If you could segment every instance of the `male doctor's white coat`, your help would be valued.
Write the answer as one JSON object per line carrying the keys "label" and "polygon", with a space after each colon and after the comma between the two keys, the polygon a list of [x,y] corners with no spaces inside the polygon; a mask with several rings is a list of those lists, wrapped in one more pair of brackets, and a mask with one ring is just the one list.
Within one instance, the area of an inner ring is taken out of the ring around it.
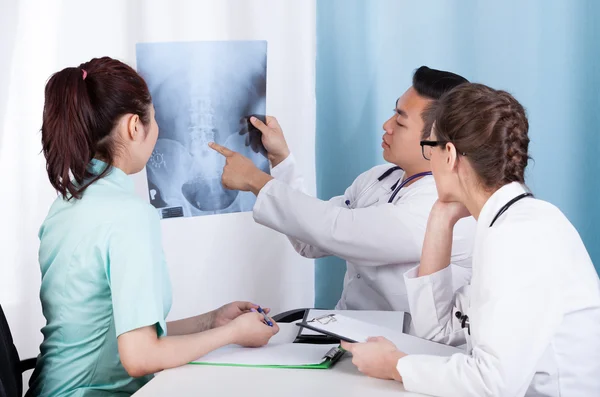
{"label": "male doctor's white coat", "polygon": [[[526,191],[520,183],[512,183],[501,188],[486,202],[479,216],[473,258],[473,274],[471,284],[454,293],[448,286],[453,272],[449,267],[427,276],[418,277],[416,268],[405,274],[414,332],[418,336],[439,342],[458,345],[468,342],[468,354],[456,354],[451,357],[409,355],[399,360],[397,367],[407,390],[437,396],[486,397],[521,396],[584,397],[600,396],[600,281],[589,256],[576,230],[557,208],[541,200],[526,198],[515,203],[490,227],[493,218],[505,204]],[[462,327],[455,315],[458,310],[469,317],[470,335]]]}
{"label": "male doctor's white coat", "polygon": [[[258,194],[253,213],[256,222],[287,235],[298,253],[307,258],[316,258],[334,255],[346,260],[347,268],[342,296],[336,309],[367,310],[391,310],[408,312],[409,308],[403,274],[419,263],[429,213],[438,196],[433,177],[426,176],[401,189],[392,203],[388,203],[394,184],[403,177],[404,172],[398,169],[381,181],[376,180],[393,166],[389,164],[375,167],[359,176],[342,196],[335,197],[328,201],[319,200],[304,193],[303,180],[297,168],[292,154],[271,170],[274,179],[267,183]],[[455,228],[452,255],[452,291],[467,284],[471,275],[471,255],[476,223],[472,217],[460,221]]]}

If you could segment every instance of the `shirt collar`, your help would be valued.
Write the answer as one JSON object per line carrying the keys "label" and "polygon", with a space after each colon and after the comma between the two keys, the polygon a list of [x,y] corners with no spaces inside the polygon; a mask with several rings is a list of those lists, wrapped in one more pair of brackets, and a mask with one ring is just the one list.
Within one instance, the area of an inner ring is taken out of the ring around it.
{"label": "shirt collar", "polygon": [[[135,190],[134,184],[132,179],[123,171],[115,166],[111,166],[109,172],[102,178],[111,183],[116,185],[124,190],[134,192]],[[99,175],[108,165],[107,163],[101,160],[95,158],[90,161],[88,167],[88,171],[94,175]]]}
{"label": "shirt collar", "polygon": [[500,209],[511,200],[519,195],[529,191],[525,186],[518,182],[512,182],[502,187],[492,194],[492,196],[487,200],[482,209],[478,221],[478,225],[487,228]]}

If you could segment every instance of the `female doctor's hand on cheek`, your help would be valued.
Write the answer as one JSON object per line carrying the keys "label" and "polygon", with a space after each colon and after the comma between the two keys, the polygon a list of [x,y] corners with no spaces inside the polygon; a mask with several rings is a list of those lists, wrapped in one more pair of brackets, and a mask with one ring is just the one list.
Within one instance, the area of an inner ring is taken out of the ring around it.
{"label": "female doctor's hand on cheek", "polygon": [[222,183],[224,187],[231,190],[250,191],[257,195],[265,184],[274,178],[257,168],[252,161],[242,155],[216,143],[212,142],[208,146],[223,155],[226,159],[226,163],[223,170]]}
{"label": "female doctor's hand on cheek", "polygon": [[260,347],[266,345],[271,338],[272,337],[279,332],[279,327],[273,320],[273,326],[270,326],[265,323],[263,315],[256,312],[250,312],[241,315],[226,325],[225,327],[229,327],[233,337],[232,338],[233,343],[246,347]]}
{"label": "female doctor's hand on cheek", "polygon": [[434,204],[431,211],[430,216],[430,221],[435,222],[440,222],[453,227],[460,219],[471,216],[471,215],[467,208],[462,203],[458,202],[448,202],[442,201],[438,199]]}
{"label": "female doctor's hand on cheek", "polygon": [[369,338],[366,343],[350,343],[342,341],[342,348],[353,354],[353,364],[357,367],[359,371],[371,377],[382,379],[402,381],[401,375],[397,371],[397,364],[398,360],[406,355],[405,353],[398,351],[395,345],[390,341],[382,337]]}

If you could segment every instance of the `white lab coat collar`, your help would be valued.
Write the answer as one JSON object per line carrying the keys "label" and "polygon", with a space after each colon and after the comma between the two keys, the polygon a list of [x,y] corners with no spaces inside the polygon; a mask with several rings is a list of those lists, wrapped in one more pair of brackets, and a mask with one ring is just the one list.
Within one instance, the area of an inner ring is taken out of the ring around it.
{"label": "white lab coat collar", "polygon": [[493,219],[501,208],[514,198],[524,193],[530,191],[525,186],[518,182],[512,182],[502,187],[492,194],[492,196],[487,200],[482,209],[477,222],[478,224],[478,235],[481,228],[488,228]]}

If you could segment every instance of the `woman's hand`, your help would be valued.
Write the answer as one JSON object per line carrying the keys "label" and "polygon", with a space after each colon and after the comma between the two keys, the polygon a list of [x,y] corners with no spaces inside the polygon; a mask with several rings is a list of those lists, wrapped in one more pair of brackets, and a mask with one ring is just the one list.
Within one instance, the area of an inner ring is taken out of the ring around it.
{"label": "woman's hand", "polygon": [[273,336],[279,332],[279,327],[273,320],[273,327],[265,324],[263,315],[256,312],[250,312],[239,316],[225,326],[229,327],[233,335],[233,343],[247,347],[258,347],[266,345],[272,336]]}
{"label": "woman's hand", "polygon": [[471,216],[470,212],[468,210],[462,203],[458,202],[445,202],[438,199],[435,203],[431,211],[430,216],[430,222],[440,222],[446,225],[453,227],[460,219]]}
{"label": "woman's hand", "polygon": [[438,199],[433,206],[429,216],[418,272],[418,277],[430,275],[450,266],[454,227],[460,219],[471,215],[467,209],[462,203],[456,202],[443,202]]}
{"label": "woman's hand", "polygon": [[[225,305],[217,309],[212,312],[213,318],[211,328],[215,328],[226,325],[241,315],[250,312],[252,309],[257,310],[260,306],[247,302],[241,301],[237,301]],[[270,309],[264,307],[264,311],[267,315],[270,311]]]}

